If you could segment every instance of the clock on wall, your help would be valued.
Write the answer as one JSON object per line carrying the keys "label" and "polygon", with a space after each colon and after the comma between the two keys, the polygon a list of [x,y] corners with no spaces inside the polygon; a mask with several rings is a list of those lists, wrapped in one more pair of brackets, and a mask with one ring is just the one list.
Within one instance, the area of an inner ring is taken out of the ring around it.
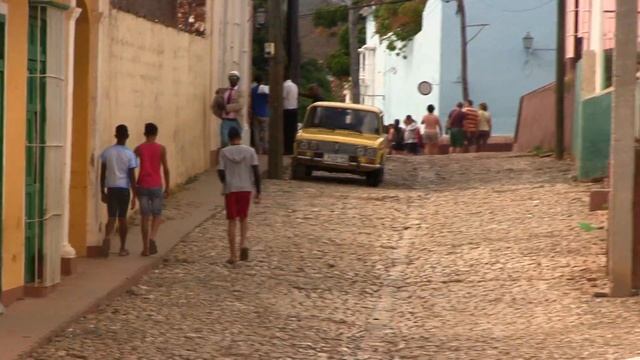
{"label": "clock on wall", "polygon": [[420,94],[425,96],[430,94],[432,91],[432,85],[430,82],[426,81],[423,81],[418,84],[418,90]]}

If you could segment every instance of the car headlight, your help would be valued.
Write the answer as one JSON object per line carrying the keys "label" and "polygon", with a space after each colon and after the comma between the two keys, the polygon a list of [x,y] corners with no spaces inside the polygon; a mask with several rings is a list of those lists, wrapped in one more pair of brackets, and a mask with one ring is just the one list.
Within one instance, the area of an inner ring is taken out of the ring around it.
{"label": "car headlight", "polygon": [[304,151],[308,150],[310,145],[309,142],[305,141],[300,141],[298,145],[299,149]]}
{"label": "car headlight", "polygon": [[358,147],[356,150],[356,154],[358,157],[362,157],[365,156],[366,152],[366,149],[363,147]]}
{"label": "car headlight", "polygon": [[317,151],[319,148],[319,143],[314,141],[310,143],[309,147],[311,151]]}
{"label": "car headlight", "polygon": [[366,152],[366,157],[371,158],[376,158],[378,153],[378,150],[375,148],[368,148]]}

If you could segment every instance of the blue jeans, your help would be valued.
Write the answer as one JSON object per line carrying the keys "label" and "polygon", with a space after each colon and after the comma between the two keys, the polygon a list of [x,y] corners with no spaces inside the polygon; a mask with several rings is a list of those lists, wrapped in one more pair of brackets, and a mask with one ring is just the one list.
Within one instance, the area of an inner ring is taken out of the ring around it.
{"label": "blue jeans", "polygon": [[221,146],[223,148],[229,145],[229,140],[228,135],[229,131],[232,127],[236,127],[242,134],[242,127],[237,119],[224,118],[220,126]]}
{"label": "blue jeans", "polygon": [[149,188],[137,187],[137,193],[139,201],[140,211],[142,216],[152,216],[156,217],[161,215],[163,206],[163,188]]}

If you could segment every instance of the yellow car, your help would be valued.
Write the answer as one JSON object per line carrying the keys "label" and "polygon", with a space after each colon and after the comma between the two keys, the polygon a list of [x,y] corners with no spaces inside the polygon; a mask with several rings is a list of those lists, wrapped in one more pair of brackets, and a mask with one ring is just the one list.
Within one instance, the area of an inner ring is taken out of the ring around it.
{"label": "yellow car", "polygon": [[292,159],[291,178],[299,180],[311,176],[313,171],[323,171],[337,173],[348,173],[365,176],[368,186],[377,186],[383,181],[385,154],[385,137],[383,133],[383,119],[382,112],[378,107],[332,102],[317,102],[308,107],[304,123],[296,138],[294,155]]}

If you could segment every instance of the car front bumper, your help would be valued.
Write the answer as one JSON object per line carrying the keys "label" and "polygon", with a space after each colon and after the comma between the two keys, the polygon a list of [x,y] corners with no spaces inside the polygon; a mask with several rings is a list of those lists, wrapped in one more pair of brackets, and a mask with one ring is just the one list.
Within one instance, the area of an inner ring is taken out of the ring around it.
{"label": "car front bumper", "polygon": [[310,166],[315,169],[325,171],[351,172],[352,173],[366,173],[379,170],[383,168],[383,165],[369,164],[365,164],[357,162],[340,163],[334,162],[328,162],[321,158],[315,158],[313,157],[296,155],[292,159],[292,165],[301,165]]}

